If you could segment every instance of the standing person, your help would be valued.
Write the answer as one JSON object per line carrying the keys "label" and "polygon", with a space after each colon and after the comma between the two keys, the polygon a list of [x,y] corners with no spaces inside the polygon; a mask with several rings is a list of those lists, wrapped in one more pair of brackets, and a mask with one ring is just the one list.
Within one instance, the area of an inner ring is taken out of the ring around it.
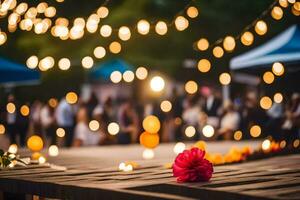
{"label": "standing person", "polygon": [[74,133],[73,134],[74,120],[74,114],[72,106],[68,103],[67,102],[65,98],[62,98],[58,105],[55,113],[55,117],[58,127],[63,128],[65,131],[66,136],[65,137],[66,141],[65,143],[67,147],[70,147],[72,144]]}
{"label": "standing person", "polygon": [[14,109],[10,109],[7,107],[6,113],[6,117],[7,131],[9,136],[10,142],[11,144],[15,144],[17,143],[16,139],[17,131],[17,115],[16,108],[15,99],[14,95],[9,95],[8,98],[7,105],[13,105],[14,107]]}
{"label": "standing person", "polygon": [[219,123],[219,114],[222,103],[222,101],[221,99],[217,97],[216,92],[211,89],[212,90],[208,90],[206,96],[203,108],[201,109],[206,113],[207,117],[207,123],[214,126],[215,127],[217,127]]}
{"label": "standing person", "polygon": [[89,127],[88,126],[88,108],[85,106],[81,106],[78,111],[77,116],[77,123],[75,127],[75,135],[74,137],[73,146],[77,147],[82,146],[92,146],[99,145],[103,143],[105,139],[105,134],[99,130],[95,131],[91,131]]}
{"label": "standing person", "polygon": [[33,130],[34,134],[38,134],[41,135],[41,125],[40,114],[42,106],[42,103],[38,100],[34,101],[34,102],[31,107],[30,120],[32,122]]}
{"label": "standing person", "polygon": [[121,105],[120,110],[118,115],[120,126],[120,132],[118,135],[118,143],[121,144],[128,144],[136,142],[137,138],[138,130],[138,119],[137,114],[130,100],[127,100]]}
{"label": "standing person", "polygon": [[41,110],[41,117],[40,115],[42,127],[44,132],[47,137],[50,137],[50,143],[51,145],[56,144],[56,134],[55,132],[56,124],[54,112],[54,108],[50,107],[49,104],[45,104]]}
{"label": "standing person", "polygon": [[[29,113],[23,112],[20,110],[17,115],[17,128],[20,138],[20,145],[21,147],[25,147],[25,142],[26,138],[29,128]],[[30,106],[27,104],[23,106]],[[29,111],[30,113],[30,110]]]}

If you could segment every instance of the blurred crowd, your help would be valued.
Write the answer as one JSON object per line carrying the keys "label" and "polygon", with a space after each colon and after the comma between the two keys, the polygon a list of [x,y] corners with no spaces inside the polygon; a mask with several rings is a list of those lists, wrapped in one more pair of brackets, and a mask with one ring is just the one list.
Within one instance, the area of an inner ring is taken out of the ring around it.
{"label": "blurred crowd", "polygon": [[[37,100],[30,104],[20,104],[12,94],[8,95],[7,101],[1,103],[0,124],[5,128],[5,132],[11,143],[15,143],[25,147],[27,137],[33,134],[40,135],[49,144],[56,144],[67,147],[112,144],[124,144],[137,143],[142,132],[142,120],[149,115],[154,115],[158,117],[161,123],[160,138],[161,142],[166,142],[190,140],[238,140],[270,136],[276,140],[293,140],[299,137],[300,117],[300,95],[295,93],[280,100],[275,100],[269,110],[262,109],[256,92],[250,91],[243,95],[237,95],[232,101],[222,99],[221,91],[211,88],[207,88],[200,93],[195,95],[179,94],[175,88],[167,99],[172,108],[164,109],[159,101],[139,102],[129,98],[115,98],[109,97],[101,103],[95,93],[90,94],[89,100],[84,101],[79,97],[77,101],[71,103],[65,98],[44,102]],[[28,112],[21,111],[24,105],[28,107]]]}

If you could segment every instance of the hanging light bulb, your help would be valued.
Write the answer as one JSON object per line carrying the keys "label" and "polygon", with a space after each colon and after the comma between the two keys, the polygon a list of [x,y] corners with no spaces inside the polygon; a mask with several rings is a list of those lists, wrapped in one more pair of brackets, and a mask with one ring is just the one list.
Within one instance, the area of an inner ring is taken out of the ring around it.
{"label": "hanging light bulb", "polygon": [[157,22],[157,23],[155,27],[155,30],[157,34],[161,35],[165,35],[167,33],[168,29],[167,25],[164,21],[161,21]]}
{"label": "hanging light bulb", "polygon": [[198,88],[198,86],[196,82],[194,81],[188,81],[185,85],[185,91],[189,94],[195,94],[197,92]]}
{"label": "hanging light bulb", "polygon": [[147,21],[142,19],[142,20],[139,21],[137,25],[138,32],[143,35],[145,35],[149,33],[150,27],[150,23]]}
{"label": "hanging light bulb", "polygon": [[6,42],[7,38],[7,36],[5,32],[0,31],[0,45],[2,45]]}
{"label": "hanging light bulb", "polygon": [[236,45],[235,40],[232,36],[227,36],[223,41],[223,46],[225,50],[229,52],[233,51]]}
{"label": "hanging light bulb", "polygon": [[224,50],[219,46],[217,46],[213,48],[213,55],[217,58],[221,58],[224,54]]}
{"label": "hanging light bulb", "polygon": [[188,8],[186,12],[189,17],[192,18],[196,18],[198,16],[199,12],[197,8],[193,6],[192,6]]}
{"label": "hanging light bulb", "polygon": [[111,35],[112,31],[112,30],[111,26],[107,25],[103,25],[100,29],[100,32],[101,36],[105,37],[109,37]]}
{"label": "hanging light bulb", "polygon": [[211,67],[211,64],[209,60],[205,59],[201,59],[200,61],[199,59],[198,65],[198,69],[200,72],[205,73],[209,71]]}
{"label": "hanging light bulb", "polygon": [[33,55],[34,56],[31,56],[27,59],[26,64],[28,68],[33,69],[37,67],[38,63],[38,57]]}
{"label": "hanging light bulb", "polygon": [[241,40],[242,44],[246,45],[244,46],[249,46],[253,44],[254,38],[253,34],[251,32],[247,31],[243,33],[241,37]]}
{"label": "hanging light bulb", "polygon": [[182,16],[178,16],[175,20],[175,26],[178,31],[184,31],[187,27],[188,29],[189,23],[189,22],[186,18]]}
{"label": "hanging light bulb", "polygon": [[256,23],[255,27],[255,31],[258,35],[262,35],[266,34],[268,28],[266,23],[262,20],[260,20]]}
{"label": "hanging light bulb", "polygon": [[117,54],[121,52],[121,44],[119,42],[113,41],[115,42],[112,42],[109,46],[110,51],[114,54]]}
{"label": "hanging light bulb", "polygon": [[122,76],[121,72],[117,71],[115,71],[111,73],[110,78],[113,83],[118,83],[122,80]]}
{"label": "hanging light bulb", "polygon": [[265,83],[269,84],[273,83],[275,78],[272,72],[267,71],[267,73],[266,71],[263,75],[263,79]]}
{"label": "hanging light bulb", "polygon": [[109,13],[109,9],[107,7],[103,6],[101,6],[97,11],[97,15],[101,18],[106,18],[107,17]]}
{"label": "hanging light bulb", "polygon": [[226,85],[230,84],[231,80],[231,77],[229,73],[223,73],[219,76],[219,80],[222,85]]}
{"label": "hanging light bulb", "polygon": [[202,38],[197,42],[197,46],[200,51],[204,51],[208,49],[209,45],[209,43],[207,39],[206,38]]}
{"label": "hanging light bulb", "polygon": [[104,47],[100,46],[99,46],[95,48],[93,54],[94,52],[94,55],[95,57],[100,59],[104,57],[106,55],[106,51]]}
{"label": "hanging light bulb", "polygon": [[126,41],[130,39],[131,35],[130,29],[126,26],[123,26],[119,28],[119,30],[118,35],[121,40]]}
{"label": "hanging light bulb", "polygon": [[59,60],[58,65],[61,70],[68,70],[70,68],[71,64],[70,60],[67,58],[63,58]]}
{"label": "hanging light bulb", "polygon": [[277,6],[276,6],[272,9],[271,14],[272,18],[274,18],[276,20],[280,20],[283,16],[283,11],[281,7]]}
{"label": "hanging light bulb", "polygon": [[93,66],[94,62],[92,57],[88,56],[87,56],[83,58],[81,62],[83,67],[87,69],[91,68]]}

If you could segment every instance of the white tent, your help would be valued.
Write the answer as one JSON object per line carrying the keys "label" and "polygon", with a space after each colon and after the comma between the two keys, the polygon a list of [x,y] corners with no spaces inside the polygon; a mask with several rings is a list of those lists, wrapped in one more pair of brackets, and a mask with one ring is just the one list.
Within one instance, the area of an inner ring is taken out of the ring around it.
{"label": "white tent", "polygon": [[249,51],[231,59],[230,64],[230,70],[237,70],[261,66],[269,67],[269,65],[275,62],[280,62],[289,63],[300,62],[300,25],[293,25],[269,41],[262,45]]}

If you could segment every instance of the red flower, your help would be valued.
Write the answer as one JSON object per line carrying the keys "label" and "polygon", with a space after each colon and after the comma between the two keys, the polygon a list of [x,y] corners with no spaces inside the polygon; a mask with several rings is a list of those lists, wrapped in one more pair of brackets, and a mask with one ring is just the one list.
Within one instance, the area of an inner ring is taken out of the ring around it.
{"label": "red flower", "polygon": [[186,150],[181,153],[177,156],[173,165],[173,175],[178,178],[177,179],[178,182],[190,182],[205,181],[209,181],[212,176],[213,170],[212,162],[211,164],[208,160],[207,161],[204,157],[205,155],[205,151],[203,151],[197,148],[193,148],[190,150]]}

